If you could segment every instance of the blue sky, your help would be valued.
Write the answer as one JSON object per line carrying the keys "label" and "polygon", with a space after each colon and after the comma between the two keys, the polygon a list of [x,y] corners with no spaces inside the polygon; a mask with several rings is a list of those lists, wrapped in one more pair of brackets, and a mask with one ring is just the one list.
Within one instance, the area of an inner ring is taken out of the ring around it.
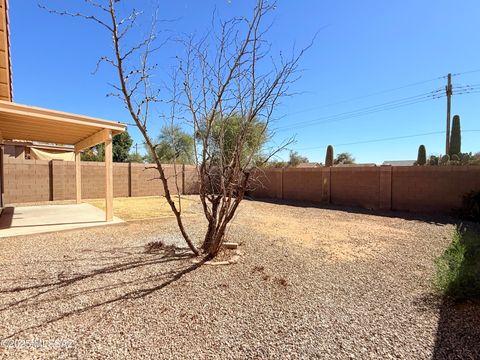
{"label": "blue sky", "polygon": [[[479,22],[480,2],[476,0],[408,0],[398,1],[362,0],[311,0],[295,1],[279,0],[274,16],[274,24],[268,36],[276,52],[306,45],[317,31],[321,29],[314,45],[301,61],[303,76],[294,85],[296,96],[283,100],[277,111],[276,142],[295,134],[297,142],[293,147],[313,161],[323,161],[327,144],[333,144],[336,152],[350,151],[358,161],[380,163],[384,160],[415,159],[418,145],[425,144],[428,153],[443,154],[445,137],[442,133],[387,141],[367,142],[373,140],[445,131],[446,101],[444,97],[437,99],[420,96],[443,88],[446,81],[443,77],[448,73],[460,74],[453,77],[454,93],[452,104],[453,114],[461,114],[462,130],[480,130],[480,93],[461,94],[462,86],[480,84],[480,62]],[[119,100],[104,96],[111,91],[107,83],[116,81],[115,74],[105,66],[93,76],[97,59],[110,51],[109,37],[98,27],[85,21],[52,15],[37,7],[38,2],[62,10],[67,2],[70,9],[85,10],[84,1],[37,0],[10,1],[10,21],[14,90],[14,100],[18,102],[130,123],[128,116]],[[212,10],[216,8],[222,18],[249,15],[254,2],[250,0],[178,0],[174,1],[158,0],[161,18],[176,20],[164,23],[164,29],[173,32],[203,32],[208,28]],[[480,132],[464,131],[462,137],[462,151],[480,151]],[[167,47],[159,54],[161,66],[168,70],[176,54],[174,47]],[[153,0],[137,0],[131,2],[144,9],[151,8]],[[136,142],[143,142],[140,133],[131,125],[129,131]],[[419,97],[378,108],[374,106],[418,95]],[[152,134],[157,134],[161,124],[157,120],[149,127]],[[356,111],[364,108],[384,110],[376,112],[368,111],[362,116]],[[407,106],[416,99],[423,100]],[[286,151],[281,157],[289,157]]]}

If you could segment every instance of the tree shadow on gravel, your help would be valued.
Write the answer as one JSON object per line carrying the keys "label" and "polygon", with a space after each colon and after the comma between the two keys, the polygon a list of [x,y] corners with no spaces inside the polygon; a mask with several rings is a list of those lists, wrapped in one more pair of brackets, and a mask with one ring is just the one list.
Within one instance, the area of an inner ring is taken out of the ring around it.
{"label": "tree shadow on gravel", "polygon": [[[21,318],[26,313],[35,313],[39,315],[34,317],[40,320],[33,323],[19,325],[20,321],[14,323],[15,329],[8,334],[0,334],[0,340],[13,338],[26,332],[30,332],[74,315],[83,314],[106,305],[143,298],[167,287],[204,264],[204,259],[192,263],[192,254],[185,250],[179,252],[131,253],[133,258],[121,256],[113,256],[108,259],[115,263],[102,266],[72,274],[57,273],[56,278],[51,277],[47,279],[35,277],[36,283],[22,283],[25,277],[18,277],[18,286],[0,289],[0,298],[7,296],[12,297],[10,301],[0,301],[0,319],[15,318]],[[53,308],[57,312],[50,315],[44,308]],[[143,268],[153,267],[146,274],[142,274]],[[77,269],[83,269],[79,262]],[[129,277],[124,277],[128,271]],[[85,298],[90,299],[85,303]]]}
{"label": "tree shadow on gravel", "polygon": [[451,216],[432,214],[423,214],[401,211],[394,211],[366,209],[358,207],[344,206],[329,204],[324,204],[312,202],[292,200],[261,198],[250,198],[245,199],[251,201],[255,201],[273,204],[284,205],[305,208],[313,208],[331,210],[346,212],[356,214],[371,215],[392,218],[398,218],[410,221],[420,221],[436,225],[456,224],[459,220]]}
{"label": "tree shadow on gravel", "polygon": [[432,359],[436,360],[445,359],[480,359],[480,302],[455,302],[445,297],[441,302],[439,313],[439,318],[433,355]]}

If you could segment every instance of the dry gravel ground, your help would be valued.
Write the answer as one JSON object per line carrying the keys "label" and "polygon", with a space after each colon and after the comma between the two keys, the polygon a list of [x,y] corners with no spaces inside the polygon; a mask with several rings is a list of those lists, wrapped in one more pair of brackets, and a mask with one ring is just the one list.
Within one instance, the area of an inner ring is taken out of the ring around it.
{"label": "dry gravel ground", "polygon": [[[453,227],[448,221],[433,222],[315,207],[245,201],[228,234],[229,240],[240,242],[243,255],[237,264],[226,266],[194,266],[186,250],[145,252],[145,245],[152,241],[177,242],[179,234],[172,219],[128,223],[116,226],[0,240],[0,358],[87,359],[131,358],[156,359],[339,359],[400,358],[407,359],[480,358],[480,308],[476,303],[452,304],[432,294],[430,283],[433,270],[433,260],[448,243]],[[188,217],[188,226],[193,236],[200,237],[204,228],[202,216]],[[32,340],[44,340],[39,349],[29,349]]]}

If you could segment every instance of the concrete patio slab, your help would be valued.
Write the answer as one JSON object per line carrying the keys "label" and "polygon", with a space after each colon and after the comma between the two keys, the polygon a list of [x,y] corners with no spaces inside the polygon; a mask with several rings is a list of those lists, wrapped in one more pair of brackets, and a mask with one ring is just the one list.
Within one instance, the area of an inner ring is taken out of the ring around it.
{"label": "concrete patio slab", "polygon": [[101,226],[121,223],[124,221],[116,217],[110,222],[105,222],[105,212],[89,204],[84,203],[82,204],[52,205],[26,206],[20,207],[8,207],[4,208],[0,217],[0,238],[5,237],[26,235],[75,229],[90,227]]}

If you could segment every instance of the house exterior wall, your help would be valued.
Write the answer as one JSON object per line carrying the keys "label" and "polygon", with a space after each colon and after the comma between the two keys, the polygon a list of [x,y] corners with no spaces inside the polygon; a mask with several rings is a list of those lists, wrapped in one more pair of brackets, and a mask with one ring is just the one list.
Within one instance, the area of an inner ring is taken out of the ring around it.
{"label": "house exterior wall", "polygon": [[25,146],[21,145],[4,144],[4,155],[18,159],[22,159],[25,158]]}
{"label": "house exterior wall", "polygon": [[11,74],[10,52],[8,28],[8,0],[0,0],[0,100],[8,101],[12,101]]}

